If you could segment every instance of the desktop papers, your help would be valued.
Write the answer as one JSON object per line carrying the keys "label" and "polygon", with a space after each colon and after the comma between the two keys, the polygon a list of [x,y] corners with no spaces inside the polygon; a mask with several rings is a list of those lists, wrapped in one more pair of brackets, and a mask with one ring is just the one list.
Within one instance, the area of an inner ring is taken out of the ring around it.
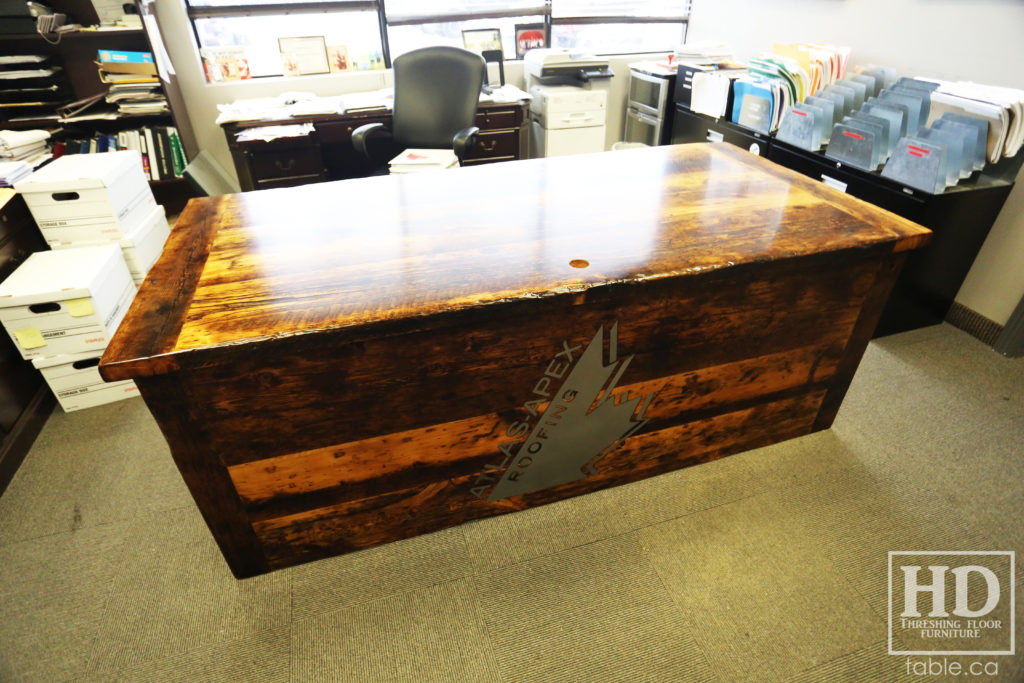
{"label": "desktop papers", "polygon": [[458,160],[453,150],[447,149],[420,149],[410,148],[393,158],[389,163],[389,173],[394,174],[410,173],[433,170],[440,170],[452,168],[458,165]]}

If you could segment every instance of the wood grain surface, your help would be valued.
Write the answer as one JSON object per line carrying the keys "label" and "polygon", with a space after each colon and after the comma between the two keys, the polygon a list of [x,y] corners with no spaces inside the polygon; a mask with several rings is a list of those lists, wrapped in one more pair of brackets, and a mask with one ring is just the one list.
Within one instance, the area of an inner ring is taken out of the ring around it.
{"label": "wood grain surface", "polygon": [[[234,574],[242,577],[525,508],[692,465],[830,427],[907,251],[925,244],[930,233],[918,226],[729,146],[690,145],[531,161],[410,176],[376,178],[191,201],[100,364],[106,379],[134,378],[169,442],[174,458]],[[586,431],[572,433],[580,445],[569,476],[504,496],[495,484],[526,463],[526,433],[542,420],[556,420],[557,384],[581,366],[589,343],[597,344],[601,367],[619,372],[586,410],[634,411],[627,429],[595,447]]]}
{"label": "wood grain surface", "polygon": [[[930,233],[922,227],[730,146],[680,145],[604,154],[580,155],[406,176],[370,178],[191,200],[163,254],[145,282],[140,304],[130,311],[104,357],[103,374],[112,381],[204,362],[237,344],[346,328],[352,339],[371,333],[377,323],[433,315],[627,282],[692,274],[743,264],[890,243],[896,251],[923,245]],[[163,323],[154,329],[152,311],[158,311]],[[584,269],[569,265],[575,259],[589,263]]]}

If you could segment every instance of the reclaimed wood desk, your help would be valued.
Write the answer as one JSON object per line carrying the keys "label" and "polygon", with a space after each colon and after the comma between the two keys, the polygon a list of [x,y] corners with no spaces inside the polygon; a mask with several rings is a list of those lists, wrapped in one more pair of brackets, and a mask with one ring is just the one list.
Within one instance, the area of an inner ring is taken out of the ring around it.
{"label": "reclaimed wood desk", "polygon": [[834,418],[907,251],[924,245],[930,233],[915,224],[727,145],[679,145],[314,185],[191,200],[102,360],[99,371],[107,380],[134,379],[171,446],[176,463],[234,574],[243,577],[617,485],[827,428]]}

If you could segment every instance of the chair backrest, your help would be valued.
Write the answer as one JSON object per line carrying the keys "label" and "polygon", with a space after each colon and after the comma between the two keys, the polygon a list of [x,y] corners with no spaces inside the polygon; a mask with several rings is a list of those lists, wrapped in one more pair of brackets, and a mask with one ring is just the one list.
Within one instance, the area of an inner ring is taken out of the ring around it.
{"label": "chair backrest", "polygon": [[455,47],[439,46],[419,49],[401,55],[394,60],[393,68],[394,86],[394,102],[392,132],[396,142],[407,148],[451,148],[453,135],[473,124],[486,69],[483,58],[475,53]]}

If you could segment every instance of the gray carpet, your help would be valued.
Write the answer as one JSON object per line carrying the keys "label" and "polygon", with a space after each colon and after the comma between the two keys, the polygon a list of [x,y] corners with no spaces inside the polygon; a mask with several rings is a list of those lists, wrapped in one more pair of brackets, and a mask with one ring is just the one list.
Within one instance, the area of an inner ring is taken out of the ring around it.
{"label": "gray carpet", "polygon": [[[887,552],[891,550],[1015,550],[1024,549],[1024,359],[1010,360],[946,324],[872,342],[832,430],[637,483],[243,581],[232,578],[171,461],[167,447],[140,398],[66,415],[55,412],[0,503],[0,681],[644,681],[907,681],[907,657],[887,655]],[[996,657],[1000,674],[984,680],[1024,680],[1024,621],[1018,606],[1017,655]],[[1017,604],[1024,604],[1024,574],[1017,564]]]}

